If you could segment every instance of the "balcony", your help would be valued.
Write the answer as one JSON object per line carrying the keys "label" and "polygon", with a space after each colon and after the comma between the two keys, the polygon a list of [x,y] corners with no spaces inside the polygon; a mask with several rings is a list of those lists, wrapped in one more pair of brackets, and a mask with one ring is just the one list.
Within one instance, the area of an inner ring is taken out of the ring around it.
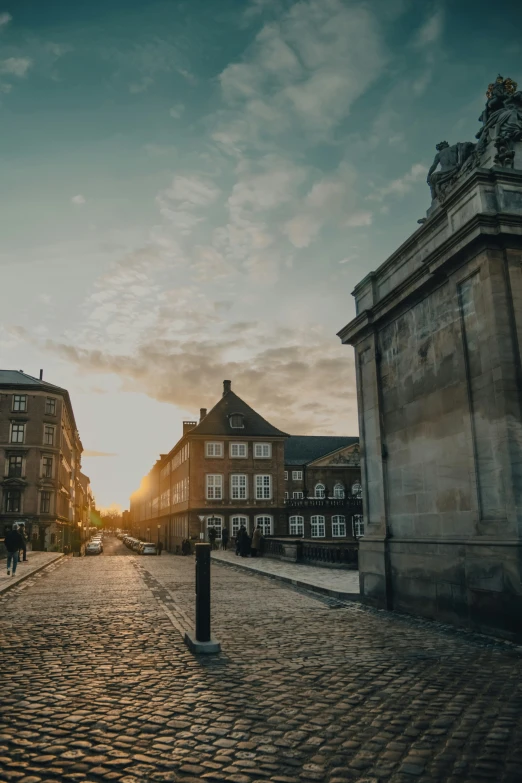
{"label": "balcony", "polygon": [[362,499],[351,496],[344,498],[319,498],[315,497],[295,498],[289,498],[284,500],[285,508],[341,508],[348,509],[350,514],[355,515],[363,513],[362,508]]}

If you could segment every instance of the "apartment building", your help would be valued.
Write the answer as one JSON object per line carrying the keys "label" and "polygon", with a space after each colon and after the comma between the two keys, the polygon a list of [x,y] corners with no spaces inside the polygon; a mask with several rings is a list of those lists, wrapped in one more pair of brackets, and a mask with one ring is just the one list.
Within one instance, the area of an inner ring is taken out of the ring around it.
{"label": "apartment building", "polygon": [[81,489],[80,476],[82,446],[67,390],[44,381],[42,371],[39,379],[20,371],[0,370],[0,536],[8,524],[23,521],[34,549],[60,549],[65,545],[72,545],[77,535],[77,493]]}

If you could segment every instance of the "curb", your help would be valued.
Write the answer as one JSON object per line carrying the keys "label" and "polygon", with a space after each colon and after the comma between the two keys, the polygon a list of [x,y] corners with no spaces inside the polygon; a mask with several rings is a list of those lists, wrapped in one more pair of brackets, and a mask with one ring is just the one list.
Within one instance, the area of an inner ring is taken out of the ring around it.
{"label": "curb", "polygon": [[216,558],[212,558],[211,562],[228,567],[240,569],[249,573],[285,583],[295,587],[313,592],[339,600],[361,603],[361,597],[359,593],[353,593],[343,592],[326,588],[303,581],[294,579],[283,575],[267,573],[256,569],[251,568],[241,563],[233,563]]}
{"label": "curb", "polygon": [[0,596],[12,589],[16,587],[22,582],[31,577],[45,568],[54,563],[66,556],[62,553],[56,553],[59,555],[57,557],[41,565],[33,570],[29,573],[23,576],[16,581],[7,584],[0,587]]}

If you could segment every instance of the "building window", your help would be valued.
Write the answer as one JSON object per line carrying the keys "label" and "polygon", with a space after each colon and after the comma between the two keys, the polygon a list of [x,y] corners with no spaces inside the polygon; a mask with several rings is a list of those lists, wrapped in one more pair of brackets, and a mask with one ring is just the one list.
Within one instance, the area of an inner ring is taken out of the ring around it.
{"label": "building window", "polygon": [[352,522],[353,534],[355,538],[359,538],[364,536],[364,520],[363,515],[353,515]]}
{"label": "building window", "polygon": [[288,471],[284,471],[284,480],[287,481],[288,479]]}
{"label": "building window", "polygon": [[53,398],[46,398],[45,409],[45,414],[48,415],[55,415],[56,413],[56,400]]}
{"label": "building window", "polygon": [[289,520],[289,534],[292,536],[304,536],[304,518],[301,516],[291,516]]}
{"label": "building window", "polygon": [[231,458],[246,458],[248,455],[247,444],[243,443],[231,442],[229,445],[229,454]]}
{"label": "building window", "polygon": [[325,488],[324,484],[320,483],[319,483],[315,485],[314,496],[316,498],[324,498],[325,496]]}
{"label": "building window", "polygon": [[292,498],[295,499],[301,499],[305,496],[304,495],[302,491],[293,491],[292,494]]}
{"label": "building window", "polygon": [[5,497],[5,512],[10,513],[21,512],[21,492],[18,490],[7,490]]}
{"label": "building window", "polygon": [[331,524],[332,522],[332,537],[346,537],[346,525],[345,516],[337,515],[332,517]]}
{"label": "building window", "polygon": [[223,457],[223,442],[206,442],[205,447],[205,452],[207,457]]}
{"label": "building window", "polygon": [[231,428],[244,428],[244,416],[241,414],[231,414],[229,418],[229,423]]}
{"label": "building window", "polygon": [[208,531],[212,526],[216,531],[216,539],[220,540],[222,536],[223,518],[216,516],[207,517],[207,539],[208,537]]}
{"label": "building window", "polygon": [[40,498],[40,513],[45,514],[50,513],[51,509],[51,491],[42,491]]}
{"label": "building window", "polygon": [[284,498],[285,500],[289,499],[289,493],[290,492],[286,491],[284,493]]}
{"label": "building window", "polygon": [[49,456],[43,456],[42,473],[42,478],[53,478],[53,457]]}
{"label": "building window", "polygon": [[44,445],[54,445],[54,437],[55,429],[53,425],[44,425]]}
{"label": "building window", "polygon": [[223,476],[219,474],[207,474],[206,479],[206,499],[217,499],[221,500],[223,496]]}
{"label": "building window", "polygon": [[12,410],[18,412],[27,412],[27,395],[18,395],[14,394],[13,397],[13,405]]}
{"label": "building window", "polygon": [[273,534],[273,517],[267,515],[265,516],[259,516],[255,517],[255,525],[260,528],[263,536],[269,536]]}
{"label": "building window", "polygon": [[270,458],[272,454],[272,447],[270,443],[254,443],[254,458]]}
{"label": "building window", "polygon": [[237,515],[231,517],[231,536],[236,538],[239,530],[242,524],[248,531],[248,517],[243,515]]}
{"label": "building window", "polygon": [[333,497],[336,498],[340,499],[344,499],[345,495],[345,491],[344,486],[340,483],[336,483],[334,487],[333,493]]}
{"label": "building window", "polygon": [[8,464],[8,476],[11,478],[22,477],[23,458],[20,456],[10,456]]}
{"label": "building window", "polygon": [[325,516],[315,515],[311,517],[311,536],[315,538],[320,538],[325,537]]}
{"label": "building window", "polygon": [[243,499],[247,499],[247,476],[243,474],[232,474],[230,478],[231,482],[231,488],[230,486],[231,495],[231,499],[236,500]]}
{"label": "building window", "polygon": [[25,433],[25,424],[21,423],[11,423],[11,443],[24,443]]}
{"label": "building window", "polygon": [[359,482],[355,482],[352,486],[351,490],[352,496],[361,499],[362,497],[362,486]]}
{"label": "building window", "polygon": [[271,475],[256,475],[255,479],[256,481],[256,499],[271,499],[272,494],[271,489]]}
{"label": "building window", "polygon": [[296,480],[301,481],[303,478],[303,471],[292,471],[292,480]]}

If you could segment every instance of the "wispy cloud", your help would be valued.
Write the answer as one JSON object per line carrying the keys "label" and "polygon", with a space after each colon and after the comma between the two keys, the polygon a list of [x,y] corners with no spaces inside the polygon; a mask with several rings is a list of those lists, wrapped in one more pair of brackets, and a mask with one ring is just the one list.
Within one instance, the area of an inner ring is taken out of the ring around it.
{"label": "wispy cloud", "polygon": [[378,189],[368,197],[372,200],[381,201],[387,196],[396,196],[401,197],[412,190],[415,184],[419,183],[425,179],[428,171],[427,167],[419,163],[415,163],[408,172],[401,177],[395,179],[386,185]]}
{"label": "wispy cloud", "polygon": [[86,201],[85,197],[81,194],[77,194],[71,198],[71,202],[76,205],[79,206],[83,205],[87,202]]}
{"label": "wispy cloud", "polygon": [[444,23],[444,13],[443,9],[437,9],[424,23],[417,32],[413,42],[415,47],[421,49],[427,45],[431,45],[439,41],[442,35]]}
{"label": "wispy cloud", "polygon": [[175,105],[169,110],[169,116],[175,119],[179,119],[181,117],[185,110],[185,108],[184,104],[179,103]]}
{"label": "wispy cloud", "polygon": [[26,57],[10,57],[0,62],[0,73],[7,74],[18,77],[23,77],[31,67],[33,63],[31,59]]}
{"label": "wispy cloud", "polygon": [[0,12],[0,29],[4,28],[12,19],[12,15],[7,12]]}

